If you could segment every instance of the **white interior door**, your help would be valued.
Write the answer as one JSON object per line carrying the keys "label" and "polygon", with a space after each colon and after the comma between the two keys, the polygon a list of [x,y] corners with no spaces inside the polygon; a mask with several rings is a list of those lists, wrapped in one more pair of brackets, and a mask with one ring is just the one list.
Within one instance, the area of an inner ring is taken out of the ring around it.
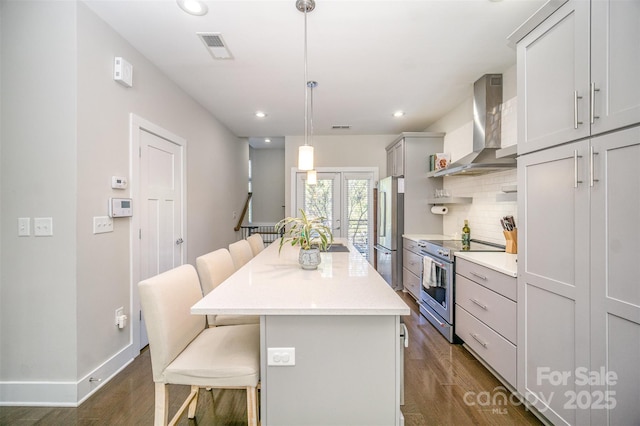
{"label": "white interior door", "polygon": [[[184,232],[184,165],[184,140],[146,122],[145,124],[133,128],[135,138],[138,143],[138,173],[136,177],[139,183],[137,198],[138,211],[133,214],[137,219],[132,229],[133,239],[137,238],[137,249],[132,250],[135,258],[133,264],[139,265],[132,283],[134,287],[133,292],[137,297],[137,282],[166,271],[182,264],[185,257]],[[134,311],[139,314],[134,316],[134,324],[138,319],[138,340],[140,349],[148,344],[146,328],[139,304],[139,298],[135,297]]]}

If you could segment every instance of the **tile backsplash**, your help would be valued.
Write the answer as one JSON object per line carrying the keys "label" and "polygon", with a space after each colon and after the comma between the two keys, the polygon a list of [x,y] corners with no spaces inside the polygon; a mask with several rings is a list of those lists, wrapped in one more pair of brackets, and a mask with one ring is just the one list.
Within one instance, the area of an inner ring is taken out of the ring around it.
{"label": "tile backsplash", "polygon": [[443,178],[445,188],[452,197],[472,197],[472,204],[448,204],[448,214],[443,216],[443,231],[445,235],[451,235],[459,238],[465,219],[469,220],[469,225],[471,229],[471,238],[504,245],[505,241],[500,222],[500,218],[507,215],[513,215],[517,223],[517,201],[496,201],[497,195],[502,193],[502,186],[517,185],[517,171],[515,169],[505,171],[474,176],[452,176]]}

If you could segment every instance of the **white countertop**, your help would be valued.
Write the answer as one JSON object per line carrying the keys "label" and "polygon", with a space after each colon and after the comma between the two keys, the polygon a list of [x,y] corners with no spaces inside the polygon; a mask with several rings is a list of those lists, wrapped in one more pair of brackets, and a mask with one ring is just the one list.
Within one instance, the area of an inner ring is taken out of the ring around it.
{"label": "white countertop", "polygon": [[342,243],[350,248],[351,252],[322,253],[322,261],[317,270],[308,271],[301,269],[298,263],[299,247],[283,246],[282,253],[278,254],[279,240],[269,246],[191,308],[191,314],[241,314],[264,315],[410,315],[410,309],[359,252],[344,239],[337,239],[336,243]]}
{"label": "white countertop", "polygon": [[510,276],[517,277],[517,254],[512,254],[501,252],[455,252],[455,256],[475,263],[486,267]]}
{"label": "white countertop", "polygon": [[450,236],[439,234],[403,234],[403,238],[406,238],[413,241],[417,242],[420,240],[447,240],[456,239]]}

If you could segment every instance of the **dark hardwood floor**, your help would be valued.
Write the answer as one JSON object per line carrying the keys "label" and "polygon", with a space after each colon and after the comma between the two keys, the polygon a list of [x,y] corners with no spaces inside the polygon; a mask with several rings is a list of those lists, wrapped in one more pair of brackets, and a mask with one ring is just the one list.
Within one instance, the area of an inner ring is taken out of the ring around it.
{"label": "dark hardwood floor", "polygon": [[[404,293],[398,293],[411,308],[411,315],[404,318],[409,334],[409,347],[405,352],[405,404],[402,408],[406,426],[439,425],[536,425],[541,424],[536,417],[522,406],[508,403],[509,394],[495,378],[469,353],[460,345],[451,345],[419,314],[416,302]],[[0,425],[153,425],[154,390],[149,351],[145,350],[130,365],[77,408],[19,407],[0,407]],[[245,393],[241,390],[214,390],[212,394],[202,389],[195,420],[181,419],[179,425],[223,425],[227,426],[246,425]],[[175,412],[188,393],[187,387],[170,386],[171,413]]]}

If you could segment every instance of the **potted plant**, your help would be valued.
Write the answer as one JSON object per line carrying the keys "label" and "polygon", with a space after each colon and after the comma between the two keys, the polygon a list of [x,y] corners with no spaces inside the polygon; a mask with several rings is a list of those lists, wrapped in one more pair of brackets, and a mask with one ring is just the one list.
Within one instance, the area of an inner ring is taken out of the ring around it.
{"label": "potted plant", "polygon": [[284,244],[289,242],[293,246],[300,245],[299,262],[303,269],[316,269],[321,262],[320,251],[326,251],[328,247],[333,241],[332,229],[325,224],[326,217],[311,217],[306,214],[304,210],[300,209],[300,217],[287,217],[278,222],[275,227],[277,233],[281,233],[280,246],[280,252]]}

